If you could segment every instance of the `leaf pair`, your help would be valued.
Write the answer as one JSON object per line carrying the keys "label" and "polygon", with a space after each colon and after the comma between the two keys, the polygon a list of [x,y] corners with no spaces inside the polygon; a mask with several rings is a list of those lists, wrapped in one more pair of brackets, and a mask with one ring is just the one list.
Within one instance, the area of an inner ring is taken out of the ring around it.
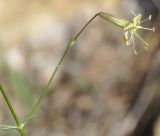
{"label": "leaf pair", "polygon": [[[5,130],[13,130],[11,129],[15,130],[19,130],[20,128],[16,126],[2,125],[0,125],[0,129]],[[21,124],[21,127],[24,127],[28,122],[37,117],[37,115],[35,115],[31,117],[27,120]]]}

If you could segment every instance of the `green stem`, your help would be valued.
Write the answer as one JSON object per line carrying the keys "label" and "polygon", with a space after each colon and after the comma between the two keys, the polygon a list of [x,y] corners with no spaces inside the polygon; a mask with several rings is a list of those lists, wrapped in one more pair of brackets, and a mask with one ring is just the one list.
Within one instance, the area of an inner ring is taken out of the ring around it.
{"label": "green stem", "polygon": [[17,127],[21,135],[21,136],[25,136],[24,130],[24,126],[27,121],[32,115],[38,107],[40,104],[40,103],[44,97],[48,92],[49,91],[49,87],[52,81],[61,65],[70,48],[75,44],[78,38],[81,34],[92,21],[98,16],[100,16],[101,13],[98,13],[94,15],[84,26],[75,37],[72,37],[66,47],[63,54],[58,63],[49,80],[48,81],[48,82],[44,88],[39,98],[36,103],[26,117],[23,122],[23,123],[20,122],[18,117],[17,117],[16,113],[13,108],[10,101],[5,92],[4,88],[0,85],[0,89],[3,95],[10,110],[15,121],[16,121]]}
{"label": "green stem", "polygon": [[68,44],[61,58],[56,67],[49,80],[47,84],[44,88],[38,100],[35,105],[34,105],[32,109],[26,117],[24,121],[23,120],[24,124],[31,116],[38,107],[40,103],[46,94],[48,93],[49,87],[55,75],[64,59],[67,53],[70,48],[74,43],[75,39],[74,41],[74,37],[73,39],[72,37]]}
{"label": "green stem", "polygon": [[[24,126],[26,122],[30,119],[31,115],[33,114],[40,104],[40,103],[44,97],[48,92],[49,91],[49,87],[52,81],[60,67],[63,61],[69,50],[76,42],[78,38],[81,34],[92,21],[98,16],[106,20],[107,21],[112,23],[122,28],[128,32],[133,33],[142,41],[143,41],[147,49],[148,44],[134,31],[136,31],[140,29],[154,30],[155,29],[146,28],[139,26],[139,22],[141,19],[141,14],[134,17],[132,22],[131,23],[125,20],[117,18],[110,14],[102,12],[98,12],[100,13],[95,14],[84,26],[79,32],[76,36],[72,37],[66,47],[63,54],[58,63],[56,67],[46,85],[43,89],[41,94],[39,98],[31,110],[26,117],[22,123],[20,122],[18,117],[17,117],[16,113],[13,108],[7,95],[3,87],[0,84],[0,90],[2,93],[9,108],[16,123],[18,129],[21,135],[21,136],[25,136],[24,130]],[[2,126],[7,129],[11,127],[8,126],[8,127],[4,125]],[[133,25],[136,23],[136,26]],[[136,21],[135,23],[135,19],[137,19]],[[133,40],[132,38],[132,42],[134,42]],[[13,127],[12,127],[10,128],[15,128]]]}
{"label": "green stem", "polygon": [[7,95],[5,90],[2,86],[1,84],[0,86],[0,90],[6,102],[13,117],[16,123],[18,129],[21,135],[21,136],[25,136],[24,129],[24,125],[23,127],[13,107],[8,96]]}
{"label": "green stem", "polygon": [[5,99],[6,102],[13,117],[18,127],[20,124],[21,124],[15,111],[14,110],[12,105],[6,93],[6,92],[2,86],[3,85],[0,85],[0,89],[2,94]]}
{"label": "green stem", "polygon": [[48,92],[49,91],[49,87],[52,81],[55,76],[55,75],[60,67],[62,63],[70,48],[74,45],[78,38],[88,25],[98,16],[99,16],[99,13],[98,13],[94,15],[84,26],[75,37],[72,37],[66,47],[63,54],[58,63],[49,80],[47,84],[44,88],[38,100],[35,105],[34,105],[32,109],[26,117],[23,122],[25,123],[28,119],[28,117],[29,119],[38,107],[40,103],[44,97]]}
{"label": "green stem", "polygon": [[21,129],[19,129],[19,131],[21,135],[21,136],[25,136],[24,127]]}
{"label": "green stem", "polygon": [[100,15],[100,13],[98,13],[94,15],[84,26],[75,37],[76,40],[85,29],[96,17]]}

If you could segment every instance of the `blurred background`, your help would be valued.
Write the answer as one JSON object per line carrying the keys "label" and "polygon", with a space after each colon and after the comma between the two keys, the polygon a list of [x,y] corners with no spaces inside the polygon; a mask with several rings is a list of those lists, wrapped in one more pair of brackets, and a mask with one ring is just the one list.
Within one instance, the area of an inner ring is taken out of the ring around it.
{"label": "blurred background", "polygon": [[[150,44],[149,51],[145,51],[143,47],[143,43],[137,39],[135,39],[138,55],[134,56],[132,46],[125,47],[123,39],[123,31],[116,26],[97,17],[82,34],[79,38],[76,44],[70,51],[50,88],[50,90],[36,113],[38,117],[30,121],[26,127],[26,135],[29,136],[121,136],[160,136],[160,120],[159,116],[160,110],[160,54],[159,50],[160,44],[160,24],[159,16],[160,0],[154,0],[83,0],[79,1],[75,0],[0,0],[0,82],[6,90],[18,115],[19,115],[22,121],[33,106],[52,73],[63,52],[70,37],[76,35],[79,31],[90,18],[98,12],[103,11],[128,20],[132,20],[133,16],[130,10],[134,11],[135,14],[142,13],[144,19],[152,13],[152,21],[144,23],[144,26],[149,27],[155,26],[156,30],[154,33],[147,31],[140,32],[140,35]],[[15,123],[1,94],[0,96],[0,124],[7,125],[13,125]],[[0,136],[16,136],[20,134],[13,130],[11,131],[0,131]]]}

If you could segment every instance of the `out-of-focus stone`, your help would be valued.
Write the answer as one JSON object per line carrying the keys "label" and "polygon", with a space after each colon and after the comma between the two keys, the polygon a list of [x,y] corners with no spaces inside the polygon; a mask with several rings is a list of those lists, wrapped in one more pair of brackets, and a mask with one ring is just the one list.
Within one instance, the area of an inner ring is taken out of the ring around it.
{"label": "out-of-focus stone", "polygon": [[88,111],[92,108],[93,104],[91,97],[86,95],[81,95],[83,96],[78,97],[76,103],[77,107],[81,110],[84,111]]}

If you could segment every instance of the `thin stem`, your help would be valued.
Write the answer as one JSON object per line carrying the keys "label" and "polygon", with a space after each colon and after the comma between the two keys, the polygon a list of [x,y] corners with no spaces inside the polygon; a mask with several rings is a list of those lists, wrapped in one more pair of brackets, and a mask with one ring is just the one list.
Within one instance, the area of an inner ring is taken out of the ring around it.
{"label": "thin stem", "polygon": [[75,39],[77,39],[87,26],[98,16],[99,16],[100,13],[98,13],[94,15],[84,26],[75,37]]}
{"label": "thin stem", "polygon": [[48,92],[49,88],[50,85],[55,75],[58,70],[66,55],[70,47],[71,42],[69,42],[62,56],[55,69],[50,78],[48,82],[44,88],[38,100],[35,105],[34,105],[32,109],[26,117],[24,121],[22,122],[26,122],[34,112],[37,108],[39,105],[41,101]]}
{"label": "thin stem", "polygon": [[25,136],[24,130],[24,126],[22,127],[21,128],[22,125],[13,107],[8,96],[7,95],[5,90],[2,86],[1,84],[0,86],[0,90],[6,102],[13,117],[16,123],[17,127],[17,128],[19,131],[21,135],[21,136]]}
{"label": "thin stem", "polygon": [[52,81],[55,76],[55,75],[60,67],[63,61],[69,50],[75,43],[78,38],[81,34],[92,21],[98,16],[99,16],[99,13],[98,13],[94,15],[84,26],[75,37],[72,37],[66,47],[63,54],[58,63],[50,78],[48,82],[44,88],[38,100],[35,105],[34,105],[32,109],[26,117],[23,122],[26,122],[35,111],[38,107],[40,103],[44,97],[48,92],[49,91],[49,87]]}
{"label": "thin stem", "polygon": [[1,84],[0,86],[0,90],[2,94],[5,99],[6,102],[13,117],[18,127],[20,124],[21,124],[17,115],[13,108],[12,104],[11,104],[10,100],[7,95],[6,92],[2,86]]}

